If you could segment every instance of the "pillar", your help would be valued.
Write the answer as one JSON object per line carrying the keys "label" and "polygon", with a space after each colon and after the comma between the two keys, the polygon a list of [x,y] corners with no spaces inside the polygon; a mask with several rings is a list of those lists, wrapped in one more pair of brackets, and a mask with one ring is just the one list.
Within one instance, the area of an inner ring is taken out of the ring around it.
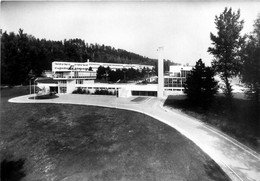
{"label": "pillar", "polygon": [[157,97],[162,98],[163,98],[164,92],[164,65],[163,52],[164,48],[163,47],[159,47],[158,50],[158,86]]}

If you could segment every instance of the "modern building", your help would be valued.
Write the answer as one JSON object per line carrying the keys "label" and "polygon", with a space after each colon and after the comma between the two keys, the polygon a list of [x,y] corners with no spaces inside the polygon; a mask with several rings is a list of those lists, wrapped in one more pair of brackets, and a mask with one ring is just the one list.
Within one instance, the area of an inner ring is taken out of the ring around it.
{"label": "modern building", "polygon": [[[113,70],[126,68],[127,69],[132,68],[140,70],[146,68],[152,69],[154,66],[131,64],[119,64],[109,63],[87,62],[83,63],[75,62],[52,62],[52,74],[54,82],[50,85],[44,84],[50,88],[43,88],[46,90],[55,90],[58,94],[67,93],[71,93],[79,88],[88,92],[93,93],[98,90],[106,90],[120,97],[141,96],[157,96],[161,98],[165,96],[177,94],[182,94],[184,87],[183,87],[187,77],[192,68],[191,66],[187,66],[179,65],[170,66],[170,70],[168,74],[164,76],[163,65],[163,46],[158,49],[159,58],[158,56],[158,84],[137,84],[133,83],[129,84],[125,84],[117,83],[113,84],[103,83],[95,83],[96,75],[96,71],[99,66],[108,66]],[[39,82],[40,87],[44,87],[43,83]]]}
{"label": "modern building", "polygon": [[169,75],[165,76],[164,77],[164,96],[175,94],[183,94],[184,88],[184,84],[186,81],[188,75],[191,71],[192,70],[192,66],[186,65],[173,65],[175,66],[170,66]]}
{"label": "modern building", "polygon": [[52,65],[53,79],[58,81],[58,93],[72,93],[78,85],[82,85],[93,84],[95,79],[96,79],[96,71],[91,70],[90,72],[89,67],[86,63],[65,62],[53,62]]}
{"label": "modern building", "polygon": [[155,67],[151,65],[129,64],[125,64],[113,63],[92,62],[87,61],[87,62],[82,63],[76,62],[53,62],[52,65],[52,71],[62,70],[66,70],[71,66],[77,69],[78,70],[88,70],[91,66],[91,68],[93,71],[97,71],[100,66],[102,66],[106,68],[108,67],[112,70],[123,69],[128,69],[132,68],[136,70],[143,70],[141,69],[146,68],[152,69]]}

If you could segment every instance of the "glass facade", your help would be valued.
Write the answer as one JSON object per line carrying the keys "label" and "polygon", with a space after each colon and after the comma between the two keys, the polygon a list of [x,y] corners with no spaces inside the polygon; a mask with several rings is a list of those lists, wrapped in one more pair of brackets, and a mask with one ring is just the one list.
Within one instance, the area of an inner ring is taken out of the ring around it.
{"label": "glass facade", "polygon": [[164,87],[184,87],[182,86],[183,84],[183,78],[174,78],[168,77],[170,78],[165,78],[164,81]]}
{"label": "glass facade", "polygon": [[179,71],[181,72],[173,72],[171,76],[168,76],[164,78],[164,87],[170,87],[183,88],[184,86],[185,81],[186,83],[186,79],[188,75],[191,71],[183,70]]}

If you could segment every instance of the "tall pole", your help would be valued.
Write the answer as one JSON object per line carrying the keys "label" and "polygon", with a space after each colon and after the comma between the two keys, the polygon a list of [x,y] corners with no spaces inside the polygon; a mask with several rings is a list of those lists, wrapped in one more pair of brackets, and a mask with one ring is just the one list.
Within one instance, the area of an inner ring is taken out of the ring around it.
{"label": "tall pole", "polygon": [[158,50],[158,86],[157,97],[162,98],[163,98],[164,90],[164,67],[163,52],[164,48],[163,47],[159,47]]}
{"label": "tall pole", "polygon": [[30,77],[29,84],[30,94],[31,96],[31,79]]}
{"label": "tall pole", "polygon": [[34,81],[34,101],[35,99],[35,79]]}

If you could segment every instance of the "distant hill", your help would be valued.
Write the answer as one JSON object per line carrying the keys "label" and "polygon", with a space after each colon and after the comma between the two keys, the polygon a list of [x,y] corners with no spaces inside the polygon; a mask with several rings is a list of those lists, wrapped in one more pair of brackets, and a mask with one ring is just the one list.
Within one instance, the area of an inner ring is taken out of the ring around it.
{"label": "distant hill", "polygon": [[[40,76],[44,70],[51,70],[52,61],[82,62],[86,62],[89,58],[90,61],[97,62],[122,63],[127,64],[138,64],[153,65],[157,68],[157,60],[146,57],[121,49],[116,49],[110,46],[95,44],[90,44],[81,39],[72,39],[60,41],[55,41],[36,38],[34,36],[24,33],[22,29],[19,29],[18,34],[3,32],[1,39],[1,80],[2,84],[15,85],[27,83],[30,76],[28,76],[29,72],[33,72],[36,76]],[[165,70],[168,70],[170,64],[175,64],[168,60],[165,63]]]}
{"label": "distant hill", "polygon": [[89,47],[87,43],[87,49],[90,61],[97,62],[104,62],[115,63],[134,64],[140,64],[151,65],[155,65],[157,61],[156,59],[151,59],[147,57],[142,56],[135,53],[129,52],[125,50],[121,49],[115,49],[114,47],[102,45],[94,44],[96,45],[90,44]]}

